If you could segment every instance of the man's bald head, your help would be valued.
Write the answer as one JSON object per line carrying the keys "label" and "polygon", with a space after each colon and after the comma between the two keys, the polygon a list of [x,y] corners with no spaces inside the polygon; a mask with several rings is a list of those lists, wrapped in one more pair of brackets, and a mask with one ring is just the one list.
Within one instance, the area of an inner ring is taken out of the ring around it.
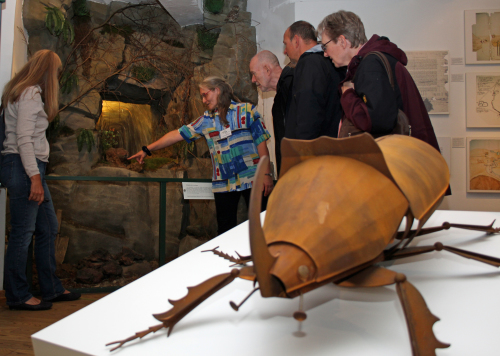
{"label": "man's bald head", "polygon": [[276,90],[276,85],[282,70],[278,58],[271,51],[263,50],[255,55],[250,62],[250,72],[252,76],[252,83],[256,83],[256,85],[260,88],[262,92]]}
{"label": "man's bald head", "polygon": [[280,66],[279,60],[278,59],[276,55],[271,52],[267,50],[263,50],[255,55],[253,58],[256,58],[260,64],[268,64],[272,66]]}

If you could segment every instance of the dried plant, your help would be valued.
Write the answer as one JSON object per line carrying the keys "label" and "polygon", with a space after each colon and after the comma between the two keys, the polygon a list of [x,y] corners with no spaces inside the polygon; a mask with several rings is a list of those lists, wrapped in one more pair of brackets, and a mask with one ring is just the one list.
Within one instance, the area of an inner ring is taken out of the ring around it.
{"label": "dried plant", "polygon": [[[61,80],[63,93],[69,93],[72,89],[77,89],[61,108],[61,111],[81,100],[92,90],[97,90],[105,96],[114,96],[125,101],[134,102],[135,98],[128,98],[123,88],[124,82],[131,83],[145,90],[148,98],[141,101],[154,101],[166,94],[172,96],[179,83],[193,75],[194,64],[190,61],[192,49],[189,44],[190,40],[173,20],[165,21],[167,14],[161,6],[153,2],[125,6],[117,10],[100,26],[91,27],[91,15],[77,16],[74,8],[75,42],[63,65]],[[152,93],[147,83],[154,79],[160,83],[160,92]],[[160,102],[160,110],[165,112],[166,108]],[[116,86],[110,85],[110,81],[121,83]]]}

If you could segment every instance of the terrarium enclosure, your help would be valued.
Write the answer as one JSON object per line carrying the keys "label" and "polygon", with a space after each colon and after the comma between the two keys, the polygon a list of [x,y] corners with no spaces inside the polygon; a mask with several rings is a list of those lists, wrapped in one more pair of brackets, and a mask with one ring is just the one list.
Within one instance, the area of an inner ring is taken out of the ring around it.
{"label": "terrarium enclosure", "polygon": [[[41,49],[51,49],[60,55],[63,65],[60,77],[61,90],[59,115],[51,124],[47,133],[51,146],[48,181],[55,208],[61,211],[60,236],[68,238],[61,270],[73,276],[80,267],[93,267],[106,276],[101,268],[112,261],[124,268],[123,256],[128,255],[134,261],[154,267],[163,251],[159,251],[159,230],[161,218],[165,220],[165,260],[168,261],[216,236],[215,202],[207,200],[183,200],[181,183],[168,183],[166,187],[166,214],[160,217],[160,184],[156,182],[140,182],[126,181],[127,177],[199,179],[210,179],[212,168],[206,140],[201,139],[192,144],[181,142],[168,149],[157,151],[142,165],[125,159],[168,132],[193,121],[203,113],[204,109],[198,86],[205,77],[213,75],[225,78],[232,86],[237,97],[243,101],[257,103],[257,90],[252,84],[248,68],[250,59],[256,54],[255,29],[251,24],[251,14],[246,11],[246,0],[205,1],[204,23],[181,27],[160,4],[154,1],[132,4],[116,1],[106,4],[82,0],[58,0],[51,2],[25,0],[23,7],[24,31],[29,56]],[[116,177],[118,181],[81,181],[74,178],[81,177]],[[240,7],[237,16],[228,20],[228,14],[234,6]],[[241,204],[239,220],[246,220],[245,207]],[[66,177],[54,181],[49,177]]]}

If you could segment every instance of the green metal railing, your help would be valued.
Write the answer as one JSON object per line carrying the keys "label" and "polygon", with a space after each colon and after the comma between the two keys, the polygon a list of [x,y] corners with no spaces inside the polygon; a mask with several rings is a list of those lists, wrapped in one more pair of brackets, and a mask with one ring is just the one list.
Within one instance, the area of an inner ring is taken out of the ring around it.
{"label": "green metal railing", "polygon": [[[141,182],[148,183],[155,182],[160,184],[159,201],[159,265],[161,266],[165,264],[166,260],[166,218],[166,203],[167,183],[180,183],[184,182],[199,183],[213,182],[211,179],[198,179],[176,178],[122,177],[108,177],[86,176],[45,176],[45,181],[83,181],[134,182]],[[73,289],[71,290],[85,293],[92,292],[111,292],[121,287],[102,287],[98,288],[87,288]],[[31,281],[31,266],[32,262],[28,262],[28,280]],[[32,257],[32,252],[28,256]]]}

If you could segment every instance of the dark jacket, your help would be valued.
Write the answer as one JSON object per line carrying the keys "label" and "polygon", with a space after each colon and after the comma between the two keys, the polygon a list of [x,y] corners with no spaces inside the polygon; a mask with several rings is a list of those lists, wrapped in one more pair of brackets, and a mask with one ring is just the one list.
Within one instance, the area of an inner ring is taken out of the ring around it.
{"label": "dark jacket", "polygon": [[285,135],[285,118],[291,102],[292,88],[294,68],[286,66],[283,69],[277,84],[277,88],[272,109],[273,122],[275,145],[275,150],[278,176],[279,175],[281,164],[281,141]]}
{"label": "dark jacket", "polygon": [[[357,56],[353,57],[349,64],[345,80],[352,80],[355,89],[346,90],[340,99],[345,115],[360,129],[378,136],[390,133],[396,124],[398,109],[403,110],[408,117],[411,127],[411,135],[430,144],[439,151],[437,140],[428,114],[420,94],[410,74],[405,67],[407,63],[406,54],[393,43],[386,38],[373,35],[371,39],[362,47]],[[366,54],[372,51],[379,51],[385,54],[391,65],[396,80],[395,91],[391,86],[385,69],[382,63],[377,57],[372,55],[361,61]]]}
{"label": "dark jacket", "polygon": [[[349,63],[345,80],[352,80],[354,84],[354,89],[347,89],[341,97],[341,102],[345,117],[347,117],[360,129],[378,136],[391,133],[396,124],[398,109],[402,110],[408,117],[411,128],[411,136],[420,139],[429,144],[439,151],[439,146],[427,111],[417,87],[410,74],[405,67],[408,61],[405,53],[387,38],[373,35],[371,39],[362,47],[357,56],[353,57]],[[363,57],[371,51],[379,51],[385,54],[395,75],[395,89],[391,87],[386,71],[381,61],[372,54],[362,61]],[[451,195],[451,190],[449,186],[446,195]]]}
{"label": "dark jacket", "polygon": [[324,57],[323,52],[306,52],[301,55],[294,70],[294,76],[292,88],[292,100],[285,121],[285,137],[293,139],[300,139],[309,140],[324,136],[337,137],[338,133],[338,127],[341,117],[342,110],[339,99],[338,88],[341,78],[339,73],[328,58]]}

